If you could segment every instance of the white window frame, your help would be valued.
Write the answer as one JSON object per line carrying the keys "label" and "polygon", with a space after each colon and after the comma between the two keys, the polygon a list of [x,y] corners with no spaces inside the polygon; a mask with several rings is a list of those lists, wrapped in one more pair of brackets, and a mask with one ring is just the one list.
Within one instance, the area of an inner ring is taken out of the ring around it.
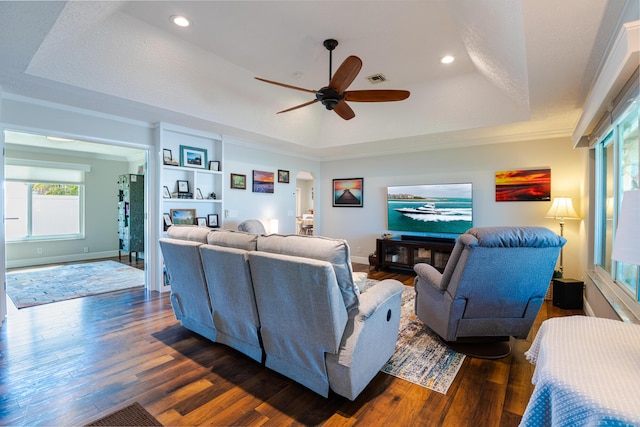
{"label": "white window frame", "polygon": [[[85,187],[84,183],[49,182],[42,181],[36,182],[6,179],[7,182],[21,182],[27,184],[27,236],[16,238],[6,238],[6,243],[21,242],[44,241],[65,240],[77,240],[85,238]],[[40,235],[36,236],[32,235],[33,214],[32,211],[32,186],[35,184],[57,184],[78,186],[79,210],[79,232],[71,234]]]}

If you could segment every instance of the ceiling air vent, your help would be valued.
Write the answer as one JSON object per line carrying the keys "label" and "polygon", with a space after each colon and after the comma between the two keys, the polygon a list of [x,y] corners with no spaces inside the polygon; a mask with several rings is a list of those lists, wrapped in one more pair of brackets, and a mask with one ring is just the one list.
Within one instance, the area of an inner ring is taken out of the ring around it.
{"label": "ceiling air vent", "polygon": [[373,84],[376,84],[381,83],[386,81],[388,79],[381,73],[377,73],[379,74],[376,74],[366,77],[369,82]]}

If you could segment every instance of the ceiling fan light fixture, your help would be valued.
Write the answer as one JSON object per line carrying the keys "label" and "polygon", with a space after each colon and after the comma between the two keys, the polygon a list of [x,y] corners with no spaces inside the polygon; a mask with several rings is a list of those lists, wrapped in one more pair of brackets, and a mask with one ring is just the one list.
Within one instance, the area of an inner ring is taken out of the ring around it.
{"label": "ceiling fan light fixture", "polygon": [[453,62],[454,62],[455,58],[453,55],[444,55],[440,60],[441,63],[444,64],[449,64]]}
{"label": "ceiling fan light fixture", "polygon": [[181,15],[174,15],[170,17],[171,22],[180,27],[188,27],[191,25],[191,21],[188,17]]}

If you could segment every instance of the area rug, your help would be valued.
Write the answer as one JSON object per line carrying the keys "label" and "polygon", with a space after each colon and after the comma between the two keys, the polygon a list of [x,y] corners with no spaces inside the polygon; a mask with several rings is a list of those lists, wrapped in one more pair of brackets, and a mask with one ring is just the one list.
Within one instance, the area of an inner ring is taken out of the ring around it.
{"label": "area rug", "polygon": [[[446,394],[464,361],[465,356],[443,345],[437,335],[415,316],[415,310],[414,306],[415,296],[414,287],[406,286],[402,296],[401,318],[399,336],[394,354],[380,371],[440,393]],[[368,281],[367,287],[376,285]]]}
{"label": "area rug", "polygon": [[161,426],[163,425],[137,402],[86,425],[89,426],[113,426],[117,427],[122,426]]}
{"label": "area rug", "polygon": [[140,286],[144,286],[144,271],[113,261],[104,261],[34,268],[7,273],[7,293],[17,307],[22,308],[87,296]]}

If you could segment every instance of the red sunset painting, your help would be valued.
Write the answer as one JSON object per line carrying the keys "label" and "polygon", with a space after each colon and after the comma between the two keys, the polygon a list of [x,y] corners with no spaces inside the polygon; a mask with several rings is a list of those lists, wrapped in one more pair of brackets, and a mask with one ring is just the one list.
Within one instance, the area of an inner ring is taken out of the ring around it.
{"label": "red sunset painting", "polygon": [[534,169],[532,170],[517,170],[499,171],[495,173],[496,190],[495,188],[496,201],[549,201],[551,192],[551,169]]}

